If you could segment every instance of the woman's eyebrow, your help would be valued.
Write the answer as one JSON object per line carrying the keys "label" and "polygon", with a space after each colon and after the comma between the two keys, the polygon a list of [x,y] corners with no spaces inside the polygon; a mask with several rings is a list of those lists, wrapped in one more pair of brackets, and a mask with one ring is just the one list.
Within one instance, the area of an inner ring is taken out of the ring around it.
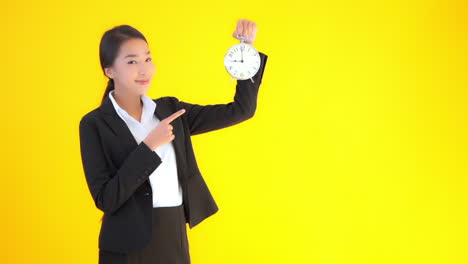
{"label": "woman's eyebrow", "polygon": [[[130,54],[126,55],[123,59],[127,58],[128,57],[137,57],[137,55],[135,54]],[[146,55],[150,54],[150,51],[148,51],[147,50]]]}

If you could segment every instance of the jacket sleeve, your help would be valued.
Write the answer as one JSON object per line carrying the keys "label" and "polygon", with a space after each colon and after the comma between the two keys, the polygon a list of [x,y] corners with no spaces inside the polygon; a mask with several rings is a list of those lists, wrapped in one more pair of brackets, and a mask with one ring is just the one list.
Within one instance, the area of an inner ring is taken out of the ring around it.
{"label": "jacket sleeve", "polygon": [[252,83],[250,79],[244,80],[237,80],[236,93],[234,97],[234,101],[226,104],[221,104],[205,105],[193,104],[177,100],[177,109],[185,109],[186,111],[182,117],[186,119],[189,126],[190,134],[193,135],[204,133],[234,125],[244,121],[253,117],[256,110],[258,92],[262,79],[268,56],[260,52],[259,53],[261,59],[260,68],[254,77],[252,77],[254,83]]}
{"label": "jacket sleeve", "polygon": [[82,162],[85,175],[88,186],[97,208],[107,214],[112,214],[124,204],[136,190],[162,162],[157,153],[153,151],[142,141],[126,158],[116,172],[112,173],[111,169],[106,160],[97,128],[93,122],[82,119],[79,126],[80,143]]}

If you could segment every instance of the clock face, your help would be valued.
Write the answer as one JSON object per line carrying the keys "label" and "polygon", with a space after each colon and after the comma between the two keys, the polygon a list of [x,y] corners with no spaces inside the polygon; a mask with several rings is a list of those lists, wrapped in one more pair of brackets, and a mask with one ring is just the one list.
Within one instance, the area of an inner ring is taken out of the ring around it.
{"label": "clock face", "polygon": [[227,52],[224,58],[224,65],[229,74],[234,78],[240,80],[244,80],[248,79],[252,77],[258,72],[260,65],[261,60],[257,50],[252,46],[248,44],[244,43],[240,43],[231,47]]}

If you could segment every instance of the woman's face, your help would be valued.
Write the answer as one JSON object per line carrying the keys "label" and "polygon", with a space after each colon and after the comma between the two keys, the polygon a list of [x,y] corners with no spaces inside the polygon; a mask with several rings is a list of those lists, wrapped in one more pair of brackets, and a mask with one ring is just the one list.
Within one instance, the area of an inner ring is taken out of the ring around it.
{"label": "woman's face", "polygon": [[148,45],[143,39],[134,38],[126,41],[122,44],[119,50],[118,55],[115,60],[113,66],[105,69],[106,75],[114,80],[115,88],[117,91],[121,91],[125,94],[131,94],[140,95],[145,94],[148,90],[155,71],[155,66],[150,55],[150,51]]}

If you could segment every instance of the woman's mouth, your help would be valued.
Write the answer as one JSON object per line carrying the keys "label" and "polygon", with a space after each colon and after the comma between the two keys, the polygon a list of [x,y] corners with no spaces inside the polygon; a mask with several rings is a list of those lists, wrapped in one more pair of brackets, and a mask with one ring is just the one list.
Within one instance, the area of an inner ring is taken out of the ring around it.
{"label": "woman's mouth", "polygon": [[136,80],[137,83],[144,85],[149,83],[149,80]]}

